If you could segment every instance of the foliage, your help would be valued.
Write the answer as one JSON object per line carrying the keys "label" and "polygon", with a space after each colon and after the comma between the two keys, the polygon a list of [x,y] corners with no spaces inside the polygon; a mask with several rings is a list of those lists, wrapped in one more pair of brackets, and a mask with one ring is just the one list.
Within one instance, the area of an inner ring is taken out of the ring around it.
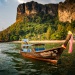
{"label": "foliage", "polygon": [[25,38],[29,38],[31,40],[48,40],[53,39],[51,40],[55,39],[53,40],[58,40],[61,39],[59,40],[65,39],[66,35],[67,35],[67,31],[71,30],[71,31],[75,33],[75,21],[70,22],[72,23],[66,22],[65,23],[59,22],[59,21],[57,16],[53,17],[50,15],[46,15],[48,14],[44,15],[39,13],[38,15],[27,17],[29,16],[24,16],[24,17],[21,21],[21,19],[17,21],[12,25],[6,29],[0,32],[0,42],[6,41],[10,41],[21,40]]}
{"label": "foliage", "polygon": [[46,35],[47,40],[49,40],[51,35],[52,31],[51,27],[49,25]]}

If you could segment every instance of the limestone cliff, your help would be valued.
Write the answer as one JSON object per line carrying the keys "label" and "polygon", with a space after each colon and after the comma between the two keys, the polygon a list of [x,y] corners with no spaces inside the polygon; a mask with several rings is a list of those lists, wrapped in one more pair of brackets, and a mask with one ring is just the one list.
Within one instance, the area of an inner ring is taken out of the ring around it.
{"label": "limestone cliff", "polygon": [[68,22],[66,21],[70,22],[74,20],[75,20],[75,0],[64,0],[66,1],[62,3],[61,1],[59,4],[44,4],[46,5],[40,4],[38,3],[33,1],[21,4],[17,7],[17,15],[16,20],[21,19],[22,19],[26,16],[31,17],[38,15],[38,14],[45,15],[47,14],[48,16],[48,14],[52,17],[56,17],[58,14],[59,21],[64,22]]}
{"label": "limestone cliff", "polygon": [[37,3],[37,2],[32,1],[30,2],[24,3],[19,5],[17,8],[17,20],[20,18],[22,18],[22,16],[30,16],[31,18],[31,15],[35,15],[40,13],[41,14],[50,14],[52,16],[56,16],[58,12],[58,4],[45,4],[45,5]]}
{"label": "limestone cliff", "polygon": [[58,11],[59,21],[66,22],[67,22],[67,21],[71,23],[71,21],[75,20],[75,0],[66,0],[64,3],[60,2],[58,6]]}

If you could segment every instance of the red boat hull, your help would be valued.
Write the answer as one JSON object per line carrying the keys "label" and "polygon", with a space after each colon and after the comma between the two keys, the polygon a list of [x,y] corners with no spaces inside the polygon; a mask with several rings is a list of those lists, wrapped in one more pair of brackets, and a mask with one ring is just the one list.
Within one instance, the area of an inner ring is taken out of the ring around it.
{"label": "red boat hull", "polygon": [[21,55],[25,58],[30,58],[43,61],[49,62],[54,64],[58,64],[57,63],[58,60],[54,60],[43,58],[38,57],[34,56],[33,55],[29,53],[21,52]]}

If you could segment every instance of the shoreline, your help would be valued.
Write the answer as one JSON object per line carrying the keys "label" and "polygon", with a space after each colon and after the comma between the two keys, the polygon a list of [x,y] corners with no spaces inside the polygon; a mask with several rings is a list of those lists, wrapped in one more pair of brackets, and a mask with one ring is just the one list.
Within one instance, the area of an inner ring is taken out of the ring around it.
{"label": "shoreline", "polygon": [[[34,40],[36,41],[33,40],[28,42],[31,43],[64,43],[66,41],[64,40]],[[11,41],[14,43],[22,43],[24,41]],[[73,40],[73,43],[75,43],[75,40]]]}

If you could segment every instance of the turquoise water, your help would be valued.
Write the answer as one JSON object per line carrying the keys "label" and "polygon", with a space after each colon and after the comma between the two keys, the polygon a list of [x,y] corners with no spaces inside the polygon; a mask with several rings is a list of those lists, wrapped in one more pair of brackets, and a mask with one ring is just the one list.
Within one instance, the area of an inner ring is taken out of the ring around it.
{"label": "turquoise water", "polygon": [[[8,43],[0,43],[0,75],[75,75],[75,43],[73,46],[73,52],[70,54],[68,54],[68,46],[67,48],[63,53],[60,58],[57,65],[53,65],[47,62],[32,60],[33,59],[28,59],[24,58],[21,56],[19,50],[20,52],[20,44]],[[50,44],[46,45],[47,49],[50,45],[52,49],[54,46],[60,46],[60,44]]]}

